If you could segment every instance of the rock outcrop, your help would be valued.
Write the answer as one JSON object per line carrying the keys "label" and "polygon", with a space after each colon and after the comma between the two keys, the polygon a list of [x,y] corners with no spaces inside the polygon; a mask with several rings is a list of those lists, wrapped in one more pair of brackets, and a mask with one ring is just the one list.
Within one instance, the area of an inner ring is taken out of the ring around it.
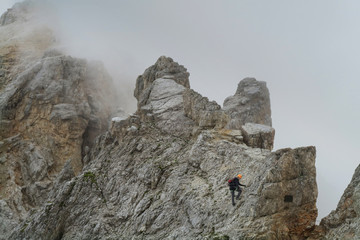
{"label": "rock outcrop", "polygon": [[356,170],[350,183],[344,192],[338,204],[337,208],[333,211],[326,217],[321,220],[320,226],[324,228],[326,233],[324,239],[347,239],[347,240],[360,238],[360,164]]}
{"label": "rock outcrop", "polygon": [[183,92],[190,86],[188,78],[189,74],[185,68],[174,61],[170,58],[163,56],[161,56],[154,65],[145,70],[145,72],[136,79],[136,87],[133,95],[138,99],[138,108],[137,113],[141,118],[143,120],[153,122],[153,125],[170,134],[185,135],[189,135],[192,129],[193,121],[185,116],[183,104]]}
{"label": "rock outcrop", "polygon": [[[25,219],[30,212],[44,204],[60,172],[67,168],[68,176],[75,176],[81,172],[83,165],[83,157],[98,135],[108,129],[109,118],[116,98],[111,78],[107,73],[101,63],[73,58],[51,48],[54,38],[47,28],[30,21],[23,13],[31,12],[33,8],[32,2],[22,2],[11,9],[1,18],[4,26],[0,27],[0,88],[0,188],[0,239],[7,239],[7,235],[11,229]],[[9,33],[11,40],[4,38]],[[16,31],[26,28],[26,32]],[[38,37],[38,33],[47,33]]]}
{"label": "rock outcrop", "polygon": [[138,101],[138,107],[145,105],[149,97],[151,90],[152,83],[157,79],[170,79],[174,80],[177,84],[181,85],[186,88],[190,88],[189,79],[190,75],[185,67],[175,62],[170,58],[163,56],[158,59],[156,63],[147,69],[146,69],[144,73],[137,78],[136,83],[136,87],[134,93],[134,95]]}
{"label": "rock outcrop", "polygon": [[219,105],[214,101],[209,102],[208,98],[202,96],[198,93],[191,89],[187,89],[184,93],[184,105],[185,115],[193,120],[200,129],[209,129],[214,128],[219,129],[223,128],[228,123],[229,119],[228,115],[222,110],[220,105]]}
{"label": "rock outcrop", "polygon": [[[295,149],[286,149],[273,153],[267,150],[255,149],[216,138],[211,130],[204,131],[194,140],[175,137],[164,133],[144,121],[136,135],[126,135],[120,142],[116,135],[107,134],[100,138],[90,155],[92,159],[80,175],[67,182],[51,196],[41,211],[31,217],[15,231],[10,239],[91,239],[95,236],[103,236],[107,238],[140,239],[201,239],[221,236],[233,239],[242,238],[267,239],[304,237],[314,226],[317,213],[315,204],[317,193],[315,178],[315,149],[311,147]],[[230,195],[226,181],[239,171],[244,175],[243,183],[248,185],[236,207],[231,206]]]}
{"label": "rock outcrop", "polygon": [[[183,80],[188,74],[160,68],[157,64],[174,67],[183,71],[185,69],[169,58],[161,57],[154,66],[150,67],[142,76],[148,75],[153,77],[138,77],[135,95],[139,100],[137,113],[128,117],[122,116],[113,118],[110,130],[97,139],[96,144],[89,149],[83,161],[87,163],[80,174],[72,178],[72,174],[61,173],[56,183],[46,204],[35,214],[31,216],[13,232],[10,239],[91,239],[98,235],[104,238],[161,239],[214,239],[218,237],[229,238],[271,239],[306,238],[314,226],[317,214],[316,203],[317,194],[314,147],[287,149],[271,152],[274,130],[270,127],[258,124],[245,124],[240,130],[225,128],[230,118],[220,106],[190,89],[188,82]],[[243,192],[242,198],[234,208],[231,204],[231,197],[227,185],[227,180],[240,172],[244,175],[243,182],[248,186]],[[160,69],[166,76],[149,69]]]}
{"label": "rock outcrop", "polygon": [[[30,21],[26,14],[32,11],[29,2],[18,5],[1,17],[0,42],[0,239],[241,239],[359,239],[359,197],[360,167],[358,167],[336,210],[323,220],[320,227],[315,225],[317,214],[316,202],[317,194],[315,161],[316,151],[313,146],[272,151],[275,131],[271,126],[271,117],[269,93],[265,83],[248,78],[241,81],[235,94],[225,100],[223,107],[190,89],[189,74],[185,68],[167,57],[161,57],[137,79],[134,94],[138,101],[136,113],[129,115],[120,110],[115,113],[117,102],[111,79],[101,64],[66,56],[53,48],[54,37],[48,28],[31,25],[27,33],[17,34]],[[243,175],[241,182],[246,185],[239,200],[232,206],[227,181],[239,173]]]}
{"label": "rock outcrop", "polygon": [[274,142],[274,140],[275,130],[272,128],[268,126],[259,124],[251,123],[247,123],[241,127],[241,131],[244,139],[244,141],[248,146],[266,149],[272,150]]}
{"label": "rock outcrop", "polygon": [[262,81],[258,81],[254,78],[244,78],[238,85],[238,87],[234,96],[231,96],[225,99],[223,106],[224,111],[229,114],[231,120],[229,123],[229,128],[238,129],[243,125],[247,123],[254,123],[272,126],[271,113],[269,92],[266,86],[266,83]]}

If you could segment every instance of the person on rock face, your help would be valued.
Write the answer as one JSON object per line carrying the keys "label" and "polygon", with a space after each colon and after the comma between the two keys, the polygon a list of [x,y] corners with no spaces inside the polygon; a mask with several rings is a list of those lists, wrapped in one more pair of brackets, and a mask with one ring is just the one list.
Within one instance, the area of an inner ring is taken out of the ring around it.
{"label": "person on rock face", "polygon": [[241,174],[238,174],[237,177],[234,178],[229,180],[228,183],[231,192],[232,198],[232,205],[235,206],[235,199],[234,201],[235,195],[235,190],[238,191],[238,194],[236,198],[237,200],[239,199],[242,192],[242,189],[239,187],[242,186],[246,187],[247,186],[240,183],[240,178],[241,180],[242,176]]}

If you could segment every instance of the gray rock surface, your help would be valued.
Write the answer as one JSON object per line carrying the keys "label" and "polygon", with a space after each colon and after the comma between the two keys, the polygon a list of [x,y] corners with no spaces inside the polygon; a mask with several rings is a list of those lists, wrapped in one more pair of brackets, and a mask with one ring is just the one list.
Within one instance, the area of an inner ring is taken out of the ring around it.
{"label": "gray rock surface", "polygon": [[233,129],[240,129],[243,124],[250,123],[254,123],[272,126],[271,113],[270,100],[268,88],[266,87],[266,83],[262,81],[258,81],[254,78],[244,78],[238,85],[235,95],[226,98],[223,104],[223,108],[226,113],[230,116],[231,120],[228,125],[228,128]]}
{"label": "gray rock surface", "polygon": [[198,93],[191,89],[186,89],[183,94],[184,98],[184,107],[185,115],[195,121],[197,125],[201,129],[206,129],[215,128],[219,129],[223,128],[228,123],[229,119],[227,115],[215,101],[209,101],[208,98],[202,96]]}
{"label": "gray rock surface", "polygon": [[137,78],[136,83],[136,87],[134,91],[134,95],[138,101],[138,108],[146,104],[150,93],[150,88],[155,80],[160,78],[167,79],[173,79],[177,83],[187,88],[191,87],[190,86],[189,81],[189,75],[190,75],[187,71],[187,69],[175,62],[170,57],[161,56],[154,65],[145,70],[145,72]]}
{"label": "gray rock surface", "polygon": [[241,127],[241,131],[244,139],[244,142],[249,146],[256,148],[262,148],[272,150],[274,142],[275,131],[276,130],[271,127],[264,125],[252,123],[247,123]]}
{"label": "gray rock surface", "polygon": [[[317,213],[315,204],[317,195],[315,163],[315,148],[284,149],[273,153],[267,149],[270,140],[260,142],[261,134],[272,134],[274,130],[269,127],[255,124],[245,125],[243,131],[223,128],[227,124],[228,117],[215,102],[210,102],[199,94],[180,84],[174,76],[162,77],[150,80],[138,99],[144,100],[138,107],[137,115],[113,117],[110,130],[97,139],[96,144],[86,150],[83,162],[87,163],[79,175],[75,176],[73,168],[69,160],[65,165],[64,169],[57,177],[49,197],[38,212],[29,217],[13,231],[10,239],[93,239],[97,236],[103,239],[215,239],[219,237],[228,238],[270,239],[281,238],[285,239],[306,237],[315,224]],[[243,173],[243,183],[248,185],[234,208],[226,181],[239,173]],[[49,118],[61,120],[71,120],[80,105],[57,104],[49,114]],[[90,111],[81,111],[85,117]],[[190,134],[194,129],[198,130],[196,134]]]}
{"label": "gray rock surface", "polygon": [[[101,137],[91,153],[91,160],[82,173],[67,182],[48,199],[49,204],[30,218],[14,232],[10,239],[58,239],[92,239],[97,235],[104,239],[203,239],[218,236],[236,238],[272,239],[281,236],[285,239],[294,236],[303,236],[306,231],[314,226],[317,213],[315,204],[317,195],[315,175],[315,149],[311,147],[295,149],[286,149],[272,153],[267,150],[256,149],[217,138],[216,131],[204,131],[193,140],[164,134],[160,129],[153,128],[150,123],[143,122],[136,136],[125,135],[120,143],[116,135],[108,134]],[[234,208],[231,204],[231,197],[227,185],[227,180],[239,173],[243,174],[243,183],[247,185],[240,200]]]}
{"label": "gray rock surface", "polygon": [[16,220],[21,220],[27,217],[30,209],[38,207],[44,204],[53,186],[57,176],[62,170],[68,160],[76,175],[81,171],[83,164],[83,151],[87,146],[91,146],[96,136],[107,129],[110,114],[112,110],[111,103],[115,97],[111,87],[111,78],[103,78],[104,73],[91,71],[92,65],[86,61],[64,56],[57,56],[43,59],[25,71],[19,74],[17,78],[7,84],[0,96],[0,111],[1,121],[9,124],[1,125],[1,133],[0,138],[3,142],[2,148],[8,150],[0,152],[0,157],[6,160],[0,167],[6,177],[0,179],[2,188],[0,194],[1,198],[7,202],[7,206],[12,210]]}
{"label": "gray rock surface", "polygon": [[113,109],[113,105],[116,101],[112,80],[100,63],[87,61],[66,56],[51,47],[53,37],[48,31],[29,20],[33,6],[30,1],[15,5],[2,20],[7,24],[0,27],[0,68],[3,72],[0,77],[0,197],[1,202],[0,211],[0,239],[6,239],[11,229],[39,207],[46,203],[48,196],[52,190],[64,182],[79,174],[82,168],[85,149],[91,147],[94,140],[98,135],[108,129],[109,116]]}
{"label": "gray rock surface", "polygon": [[354,240],[360,238],[360,164],[355,171],[355,172],[350,183],[344,192],[337,206],[336,210],[332,211],[328,216],[322,219],[320,226],[324,227],[326,234],[324,239],[339,239]]}
{"label": "gray rock surface", "polygon": [[159,78],[154,81],[149,89],[149,93],[148,98],[145,105],[141,106],[138,112],[142,119],[152,122],[157,127],[168,133],[177,135],[182,134],[189,135],[191,132],[193,124],[194,125],[192,120],[186,117],[184,111],[184,106],[183,93],[186,88],[178,83],[172,79],[167,79]]}
{"label": "gray rock surface", "polygon": [[190,86],[188,78],[189,74],[185,68],[174,61],[170,58],[163,56],[161,56],[154,65],[145,70],[143,74],[136,79],[136,88],[133,95],[138,99],[138,108],[137,113],[143,121],[152,121],[154,126],[169,134],[182,135],[190,135],[194,124],[192,120],[186,117],[184,113],[184,105],[183,92]]}
{"label": "gray rock surface", "polygon": [[[1,17],[0,42],[0,239],[229,239],[359,239],[360,187],[360,165],[357,169],[336,210],[323,220],[320,226],[315,226],[317,192],[315,162],[315,146],[271,151],[274,139],[274,130],[271,126],[271,118],[269,94],[265,83],[250,79],[241,80],[235,95],[226,99],[223,108],[190,89],[189,74],[183,66],[166,57],[161,57],[137,79],[134,95],[139,100],[136,114],[128,115],[121,111],[112,114],[116,98],[111,80],[101,64],[66,56],[52,47],[53,36],[50,30],[28,24],[31,8],[20,9],[25,4],[16,6]],[[243,175],[241,182],[246,185],[239,200],[232,206],[227,181],[239,173]],[[29,35],[18,34],[25,26]]]}

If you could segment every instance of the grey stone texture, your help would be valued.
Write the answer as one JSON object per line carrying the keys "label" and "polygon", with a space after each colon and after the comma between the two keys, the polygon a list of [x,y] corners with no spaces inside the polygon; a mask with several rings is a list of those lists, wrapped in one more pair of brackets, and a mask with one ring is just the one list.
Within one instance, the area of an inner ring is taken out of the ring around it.
{"label": "grey stone texture", "polygon": [[184,105],[185,115],[195,121],[195,122],[200,129],[204,129],[215,128],[219,129],[223,128],[229,122],[229,118],[226,114],[221,108],[215,101],[209,101],[208,98],[202,96],[198,93],[191,89],[186,89],[183,95],[184,97]]}
{"label": "grey stone texture", "polygon": [[360,164],[356,169],[351,181],[347,188],[345,190],[337,206],[336,210],[332,211],[329,215],[321,220],[320,226],[325,228],[326,235],[325,235],[324,239],[328,240],[333,239],[355,240],[360,238]]}
{"label": "grey stone texture", "polygon": [[[285,238],[304,236],[304,232],[314,226],[317,212],[315,204],[317,195],[315,167],[315,147],[310,147],[295,149],[286,149],[273,153],[269,151],[238,144],[218,138],[213,130],[204,130],[194,139],[179,138],[163,133],[160,129],[154,128],[147,122],[143,122],[137,135],[125,135],[120,142],[117,136],[109,133],[100,137],[90,154],[91,161],[85,167],[81,174],[62,185],[47,201],[51,203],[43,207],[39,212],[28,219],[28,224],[19,226],[9,239],[57,239],[92,239],[96,236],[105,239],[209,239],[213,236],[227,236],[231,239],[245,238],[254,239],[275,239],[280,236]],[[247,185],[235,208],[231,204],[231,196],[226,181],[239,173],[243,173],[242,183]],[[292,200],[288,202],[284,201],[285,196],[291,196]]]}
{"label": "grey stone texture", "polygon": [[[101,239],[215,239],[219,237],[259,239],[294,238],[306,237],[314,226],[317,213],[315,202],[317,195],[314,147],[280,150],[273,153],[269,150],[273,139],[273,128],[258,124],[245,124],[240,130],[224,128],[230,118],[218,105],[183,85],[176,77],[167,75],[151,80],[139,95],[144,101],[138,105],[137,115],[127,116],[119,112],[118,117],[113,117],[109,131],[97,138],[96,143],[85,151],[83,160],[86,164],[80,173],[76,174],[68,160],[55,182],[47,200],[38,211],[17,227],[11,235],[9,239],[92,239],[99,235]],[[239,173],[243,174],[242,182],[247,185],[235,207],[231,205],[231,196],[226,181]],[[64,120],[72,119],[77,106],[62,104],[54,107],[49,118]],[[180,65],[162,56],[161,61],[167,61],[176,66]]]}
{"label": "grey stone texture", "polygon": [[247,123],[254,123],[272,126],[271,113],[269,90],[266,86],[266,82],[258,81],[254,78],[246,78],[241,80],[239,84],[235,94],[225,99],[223,106],[223,110],[230,116],[231,120],[229,123],[229,129],[240,129],[241,126]]}
{"label": "grey stone texture", "polygon": [[[90,147],[98,135],[108,129],[109,117],[114,108],[117,97],[110,77],[100,62],[91,62],[66,56],[59,51],[49,47],[53,39],[43,31],[39,31],[27,18],[10,22],[9,14],[6,18],[6,25],[0,27],[0,68],[6,73],[0,76],[0,220],[0,239],[8,239],[8,235],[15,225],[24,220],[34,211],[45,204],[50,192],[65,181],[70,179],[81,172],[86,148]],[[29,11],[30,16],[32,7],[26,8],[30,2],[25,2],[14,6],[13,12]],[[26,32],[17,31],[26,28]],[[11,41],[6,39],[7,34]]]}
{"label": "grey stone texture", "polygon": [[[323,220],[320,226],[315,226],[317,189],[315,163],[316,151],[314,146],[272,151],[275,131],[271,126],[271,117],[269,93],[265,83],[249,78],[241,81],[234,96],[225,99],[223,108],[190,89],[189,74],[185,68],[167,57],[162,56],[137,79],[134,94],[138,101],[136,114],[129,115],[117,109],[118,104],[112,81],[101,63],[66,56],[52,47],[53,37],[48,31],[34,29],[27,25],[29,7],[26,14],[13,10],[22,5],[17,5],[1,17],[0,41],[0,239],[165,239],[256,239],[260,240],[283,239],[359,239],[360,189],[360,165],[357,169],[336,210]],[[233,207],[227,181],[240,173],[244,176],[241,181],[244,185],[241,197]],[[25,26],[31,32],[30,36],[16,35]]]}
{"label": "grey stone texture", "polygon": [[247,123],[241,127],[241,131],[244,139],[244,141],[248,146],[267,149],[272,150],[274,143],[275,130],[271,127],[264,125],[252,123]]}
{"label": "grey stone texture", "polygon": [[155,80],[160,78],[167,79],[173,79],[177,83],[185,87],[186,88],[190,88],[189,79],[189,75],[190,75],[185,67],[175,62],[170,57],[161,56],[154,65],[145,70],[145,72],[137,78],[136,83],[136,87],[134,91],[134,95],[138,101],[138,108],[146,104],[150,92],[150,88]]}

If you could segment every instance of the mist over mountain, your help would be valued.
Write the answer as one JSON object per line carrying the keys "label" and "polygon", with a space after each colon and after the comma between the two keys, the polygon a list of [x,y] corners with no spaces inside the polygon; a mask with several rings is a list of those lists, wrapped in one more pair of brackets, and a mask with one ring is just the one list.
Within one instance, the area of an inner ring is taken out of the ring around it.
{"label": "mist over mountain", "polygon": [[[316,180],[316,147],[310,146],[272,150],[276,142],[270,98],[273,94],[267,87],[267,83],[251,77],[245,78],[233,86],[233,90],[221,105],[191,88],[190,71],[170,57],[160,56],[140,71],[136,79],[128,79],[111,56],[103,63],[93,59],[78,58],[79,53],[65,45],[67,35],[61,35],[61,27],[45,1],[25,1],[15,5],[1,16],[0,21],[0,191],[0,239],[356,239],[360,237],[359,222],[360,207],[358,166],[336,209],[316,225],[318,188]],[[244,185],[240,199],[236,199],[233,206],[227,181],[240,173],[244,176],[240,180]]]}

